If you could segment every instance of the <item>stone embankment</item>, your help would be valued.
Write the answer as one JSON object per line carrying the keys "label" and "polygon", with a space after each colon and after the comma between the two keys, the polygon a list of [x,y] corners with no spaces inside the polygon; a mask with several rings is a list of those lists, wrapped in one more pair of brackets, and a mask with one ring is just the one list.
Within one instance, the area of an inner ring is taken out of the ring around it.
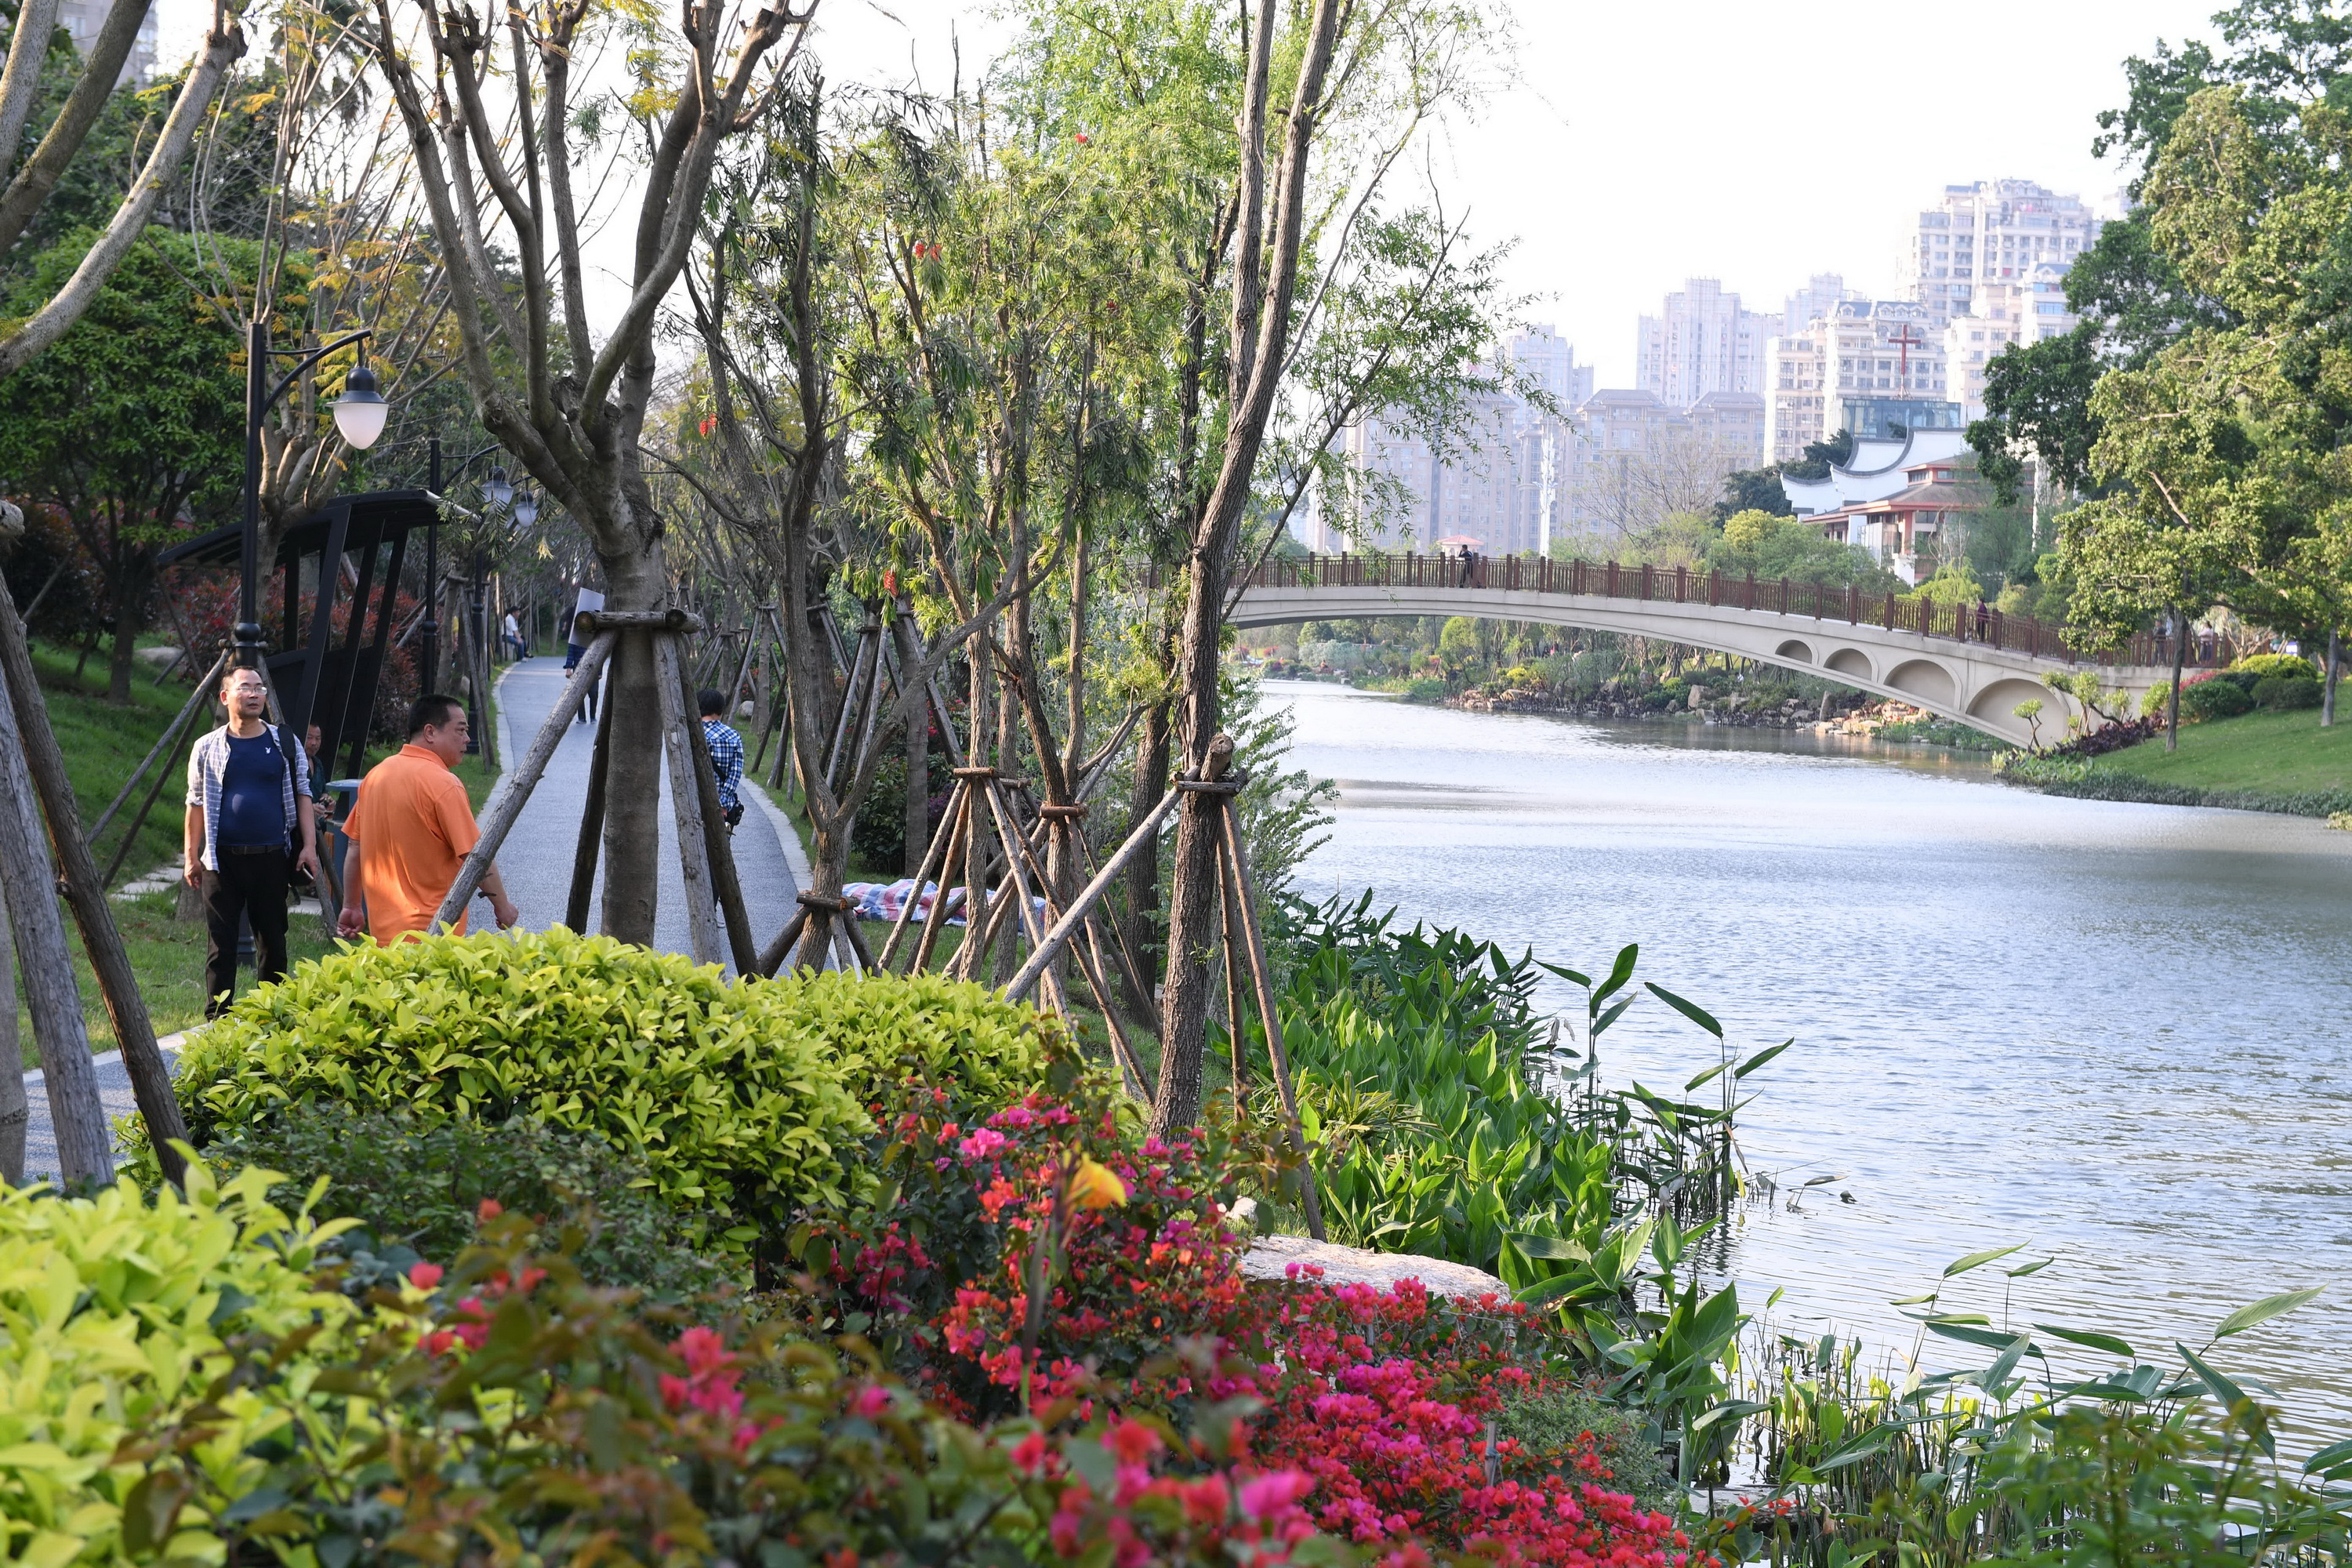
{"label": "stone embankment", "polygon": [[1319,1269],[1321,1281],[1328,1285],[1362,1284],[1386,1289],[1408,1279],[1416,1279],[1433,1295],[1472,1299],[1490,1295],[1508,1298],[1512,1293],[1501,1279],[1465,1265],[1413,1255],[1380,1253],[1288,1236],[1267,1236],[1255,1239],[1243,1258],[1240,1269],[1246,1278],[1277,1281],[1291,1278],[1292,1266]]}

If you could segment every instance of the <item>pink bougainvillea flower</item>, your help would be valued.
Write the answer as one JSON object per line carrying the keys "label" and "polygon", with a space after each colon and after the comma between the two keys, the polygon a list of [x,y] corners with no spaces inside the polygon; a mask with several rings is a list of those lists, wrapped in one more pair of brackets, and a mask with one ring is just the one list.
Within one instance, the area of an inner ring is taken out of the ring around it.
{"label": "pink bougainvillea flower", "polygon": [[1244,1513],[1255,1518],[1265,1519],[1294,1505],[1312,1491],[1316,1484],[1313,1478],[1295,1470],[1280,1470],[1260,1475],[1243,1482],[1240,1490],[1240,1507]]}

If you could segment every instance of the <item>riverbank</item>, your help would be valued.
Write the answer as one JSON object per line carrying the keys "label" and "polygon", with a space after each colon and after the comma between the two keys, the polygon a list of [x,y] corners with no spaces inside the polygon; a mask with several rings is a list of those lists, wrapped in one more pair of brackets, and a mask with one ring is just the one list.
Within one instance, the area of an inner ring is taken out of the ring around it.
{"label": "riverbank", "polygon": [[1543,693],[1507,690],[1496,696],[1473,690],[1447,697],[1434,705],[1473,713],[1528,714],[1599,723],[1648,723],[1791,731],[1821,735],[1942,746],[1958,750],[1990,752],[2006,749],[1998,739],[1917,708],[1893,701],[1876,702],[1856,710],[1815,716],[1819,710],[1795,698],[1750,705],[1736,693],[1717,703],[1704,700],[1697,706],[1662,706],[1638,700],[1565,699]]}
{"label": "riverbank", "polygon": [[2181,728],[2178,751],[2167,752],[2160,738],[2094,759],[2034,757],[2024,753],[2005,760],[1998,773],[2004,782],[2069,798],[2270,812],[2322,818],[2352,810],[2352,724],[2321,728],[2311,711],[2257,712]]}
{"label": "riverbank", "polygon": [[[2328,1285],[2305,1315],[2252,1330],[2240,1357],[2293,1396],[2303,1433],[2352,1430],[2352,1235],[2342,1224],[2342,1131],[2352,1078],[2352,837],[2308,818],[2100,804],[1997,787],[1980,756],[1773,729],[1475,714],[1318,685],[1272,682],[1297,721],[1296,764],[1340,784],[1335,828],[1297,877],[1310,897],[1374,890],[1375,903],[1586,973],[1636,939],[1645,976],[1710,1008],[1739,1051],[1796,1039],[1742,1121],[1738,1143],[1756,1195],[1713,1268],[1759,1303],[1781,1289],[1771,1325],[1806,1341],[1860,1333],[1868,1370],[1916,1354],[1919,1323],[1888,1303],[1933,1288],[1956,1255],[2028,1242],[2033,1318],[2114,1333],[2136,1345],[2202,1344],[2213,1322],[2264,1292]],[[1717,1063],[1714,1044],[1647,994],[1603,1040],[1604,1081],[1679,1087]],[[2000,1314],[2008,1277],[1988,1268],[1945,1286],[1943,1310]],[[1583,1016],[1576,989],[1547,978],[1536,1003]]]}

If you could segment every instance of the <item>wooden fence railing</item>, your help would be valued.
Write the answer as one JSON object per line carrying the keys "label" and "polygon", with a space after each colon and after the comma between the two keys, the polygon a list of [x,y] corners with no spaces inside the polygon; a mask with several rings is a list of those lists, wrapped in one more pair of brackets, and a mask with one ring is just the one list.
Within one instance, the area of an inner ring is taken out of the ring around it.
{"label": "wooden fence railing", "polygon": [[[1405,553],[1328,555],[1271,559],[1253,572],[1248,586],[1276,589],[1360,588],[1464,588],[1709,605],[1913,632],[2068,662],[2141,666],[2170,663],[2169,639],[2152,633],[2137,634],[2123,646],[2101,650],[2080,650],[2067,641],[2060,626],[2032,617],[2008,616],[1982,602],[1941,604],[1833,585],[1705,571],[1533,556],[1462,557]],[[2192,639],[2185,662],[2200,668],[2229,664],[2235,654],[2228,642],[2209,637]]]}

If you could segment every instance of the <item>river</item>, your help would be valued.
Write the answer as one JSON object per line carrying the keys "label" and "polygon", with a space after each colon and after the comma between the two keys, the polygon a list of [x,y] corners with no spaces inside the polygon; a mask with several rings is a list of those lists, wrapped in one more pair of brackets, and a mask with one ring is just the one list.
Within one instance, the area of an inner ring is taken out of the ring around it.
{"label": "river", "polygon": [[[2231,1310],[2274,1292],[2323,1285],[2318,1301],[2224,1342],[2212,1359],[2280,1391],[2296,1449],[2352,1432],[2352,837],[2311,819],[2060,799],[2000,786],[1974,755],[1775,731],[1465,714],[1308,682],[1267,683],[1296,717],[1294,763],[1339,785],[1335,831],[1298,874],[1302,893],[1357,892],[1580,970],[1602,971],[1623,942],[1642,944],[1640,973],[1713,1011],[1739,1049],[1797,1041],[1743,1086],[1759,1091],[1738,1122],[1745,1161],[1780,1190],[1743,1207],[1724,1263],[1748,1307],[1790,1332],[1855,1331],[1900,1365],[1919,1332],[1890,1301],[1934,1289],[1946,1263],[1972,1251],[2021,1242],[2025,1250],[1949,1282],[1941,1308],[2121,1334],[2147,1359],[2172,1361],[2175,1340],[2197,1348]],[[1604,1078],[1672,1090],[1717,1058],[1713,1042],[1650,997],[1602,1039]],[[1916,1353],[1927,1371],[1981,1363],[1968,1348],[1931,1338]],[[1547,1005],[1582,1007],[1571,986],[1548,981]],[[2051,1267],[2013,1281],[2002,1270],[2047,1257]]]}

